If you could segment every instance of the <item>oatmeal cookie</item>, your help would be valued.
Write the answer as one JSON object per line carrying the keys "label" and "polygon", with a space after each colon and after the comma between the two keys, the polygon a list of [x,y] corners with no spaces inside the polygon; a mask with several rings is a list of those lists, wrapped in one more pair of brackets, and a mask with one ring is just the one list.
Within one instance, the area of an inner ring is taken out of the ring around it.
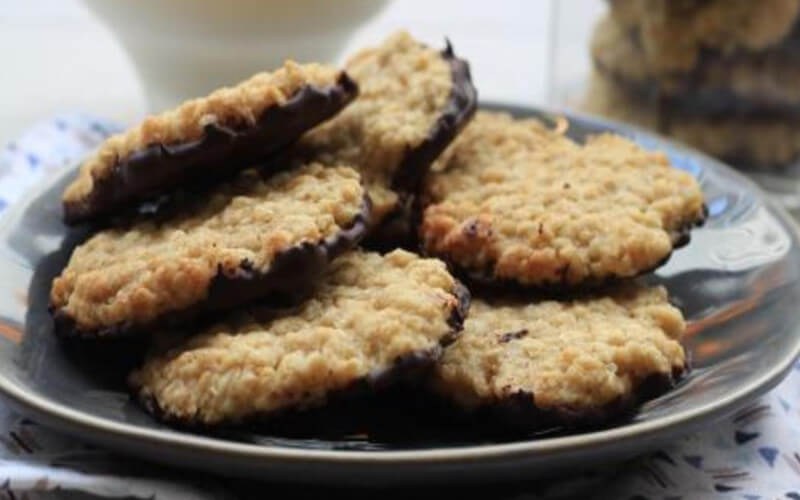
{"label": "oatmeal cookie", "polygon": [[461,328],[469,301],[468,292],[448,273],[442,261],[422,258],[406,251],[397,250],[383,256],[373,253],[351,252],[334,261],[314,295],[296,312],[261,321],[252,312],[239,314],[173,347],[157,349],[130,378],[133,389],[146,408],[165,421],[186,426],[213,426],[257,421],[287,411],[301,410],[324,405],[329,399],[358,388],[370,390],[383,387],[412,370],[419,374],[427,372]]}
{"label": "oatmeal cookie", "polygon": [[83,164],[76,180],[65,189],[62,202],[65,222],[74,224],[106,216],[118,210],[155,197],[187,184],[204,180],[216,180],[244,168],[287,145],[314,126],[336,114],[357,96],[357,86],[345,73],[332,67],[316,64],[300,65],[288,60],[282,68],[270,73],[259,73],[234,87],[219,89],[205,97],[187,101],[176,108],[148,118],[140,124],[120,134],[108,138]]}
{"label": "oatmeal cookie", "polygon": [[52,284],[50,299],[58,333],[69,336],[96,337],[139,334],[157,325],[180,323],[209,312],[223,310],[261,297],[290,298],[318,279],[331,259],[355,245],[366,230],[368,203],[357,172],[348,167],[323,167],[317,163],[269,176],[259,170],[245,170],[229,183],[220,186],[162,220],[149,219],[129,227],[103,230],[75,249],[67,266]]}
{"label": "oatmeal cookie", "polygon": [[666,261],[673,249],[688,242],[689,228],[705,220],[704,195],[693,176],[671,166],[663,154],[644,150],[629,140],[609,133],[592,136],[582,146],[535,120],[516,120],[507,114],[480,112],[443,156],[441,165],[428,177],[422,196],[421,245],[428,254],[445,259],[474,282],[560,290],[603,283],[613,279],[630,277],[652,270]]}
{"label": "oatmeal cookie", "polygon": [[477,93],[472,84],[467,63],[456,57],[450,44],[442,52],[425,46],[405,32],[400,32],[386,39],[380,46],[363,50],[352,57],[345,65],[346,70],[359,85],[359,97],[336,118],[314,129],[301,140],[300,149],[317,160],[354,165],[361,174],[373,203],[373,226],[397,210],[404,197],[415,191],[431,164],[473,115],[477,104]]}
{"label": "oatmeal cookie", "polygon": [[800,159],[800,117],[792,118],[785,116],[756,116],[720,115],[708,117],[687,114],[633,94],[613,80],[596,73],[592,78],[582,107],[585,111],[655,130],[707,153],[739,168],[746,169],[774,170],[788,167]]}
{"label": "oatmeal cookie", "polygon": [[800,115],[800,74],[797,44],[781,46],[762,52],[747,53],[724,58],[717,54],[705,54],[690,71],[675,73],[661,73],[651,64],[637,39],[612,18],[607,17],[598,24],[593,35],[591,51],[596,69],[641,98],[660,102],[663,107],[680,110],[685,114],[708,116],[722,113],[752,116]]}
{"label": "oatmeal cookie", "polygon": [[639,40],[649,65],[659,74],[687,72],[696,67],[703,58],[703,53],[713,52],[724,57],[763,51],[786,42],[795,34],[800,11],[800,0],[611,0],[611,14],[626,32],[633,33]]}
{"label": "oatmeal cookie", "polygon": [[626,283],[601,295],[588,296],[568,301],[531,302],[525,299],[508,297],[490,302],[474,299],[461,336],[445,352],[437,367],[433,385],[436,391],[470,412],[484,412],[505,419],[517,429],[532,430],[556,425],[573,426],[602,424],[628,413],[638,403],[670,388],[687,368],[686,355],[680,342],[685,330],[684,320],[679,310],[669,304],[664,288],[644,288]]}

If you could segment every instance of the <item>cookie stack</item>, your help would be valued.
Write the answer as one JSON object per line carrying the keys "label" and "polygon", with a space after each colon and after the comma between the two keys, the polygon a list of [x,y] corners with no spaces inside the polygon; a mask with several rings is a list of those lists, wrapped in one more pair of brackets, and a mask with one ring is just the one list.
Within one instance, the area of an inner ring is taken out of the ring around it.
{"label": "cookie stack", "polygon": [[687,244],[689,229],[705,220],[702,192],[693,177],[670,166],[664,154],[645,151],[627,139],[609,134],[597,135],[580,144],[535,120],[519,120],[505,114],[480,111],[438,161],[419,195],[423,209],[419,232],[423,251],[446,261],[454,271],[472,285],[473,299],[462,337],[446,350],[437,368],[433,387],[463,407],[499,418],[518,429],[552,425],[581,427],[601,424],[626,413],[638,403],[669,388],[688,367],[681,341],[685,327],[680,311],[670,305],[664,288],[647,288],[631,280],[664,264],[675,247]]}
{"label": "cookie stack", "polygon": [[800,136],[797,125],[800,121],[800,52],[798,22],[800,18],[800,0],[611,0],[610,14],[596,26],[591,49],[595,71],[586,102],[587,110],[656,129],[742,168],[765,169],[783,168],[795,162],[800,154]]}
{"label": "cookie stack", "polygon": [[71,224],[91,222],[96,231],[76,249],[51,288],[51,307],[58,335],[111,350],[122,336],[151,346],[128,379],[133,395],[154,417],[176,426],[207,430],[255,424],[385,390],[398,380],[426,389],[467,415],[506,408],[496,414],[525,432],[554,424],[578,426],[607,422],[672,384],[688,368],[682,345],[683,319],[662,288],[649,288],[628,280],[661,265],[705,216],[702,193],[692,177],[670,166],[663,155],[646,152],[623,138],[603,134],[582,145],[534,120],[517,120],[503,113],[475,112],[477,101],[467,65],[450,48],[432,50],[403,32],[350,58],[343,71],[324,65],[291,63],[156,116],[105,143],[86,162],[63,196],[65,221]]}

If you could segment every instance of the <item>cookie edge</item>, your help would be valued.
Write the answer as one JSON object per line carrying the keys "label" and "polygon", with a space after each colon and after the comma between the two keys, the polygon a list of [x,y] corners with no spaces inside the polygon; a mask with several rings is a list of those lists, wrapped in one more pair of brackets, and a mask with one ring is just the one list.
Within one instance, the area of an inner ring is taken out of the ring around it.
{"label": "cookie edge", "polygon": [[477,110],[477,90],[472,81],[468,62],[456,56],[449,38],[440,54],[450,67],[452,86],[446,105],[427,134],[426,138],[417,146],[407,151],[392,180],[392,189],[405,194],[416,194],[424,178],[433,163],[471,119]]}
{"label": "cookie edge", "polygon": [[[227,310],[272,294],[293,297],[293,302],[306,295],[310,287],[333,259],[355,246],[367,233],[372,203],[366,193],[359,212],[348,226],[334,234],[314,243],[306,241],[276,254],[268,271],[264,273],[256,272],[248,260],[240,262],[238,269],[232,276],[226,275],[220,265],[210,281],[206,298],[181,310],[167,311],[149,322],[139,323],[128,321],[94,329],[81,329],[73,317],[61,307],[49,309],[54,322],[54,331],[58,337],[88,339],[138,337],[156,329],[191,323],[211,313]],[[276,281],[273,287],[265,286]],[[251,285],[242,291],[245,284]]]}
{"label": "cookie edge", "polygon": [[395,358],[390,366],[372,372],[351,382],[346,387],[329,391],[321,403],[316,405],[282,408],[274,411],[256,412],[236,420],[223,421],[216,423],[207,423],[196,419],[177,417],[164,411],[152,394],[146,394],[134,387],[129,387],[131,397],[147,413],[163,424],[186,431],[211,434],[229,429],[256,429],[267,424],[274,419],[282,419],[293,414],[315,409],[319,409],[343,400],[348,400],[372,393],[384,391],[403,382],[423,379],[430,374],[443,353],[444,347],[455,341],[462,329],[469,310],[471,295],[468,289],[456,279],[451,294],[456,298],[456,302],[445,321],[451,329],[441,337],[437,345],[431,349],[411,352]]}
{"label": "cookie edge", "polygon": [[[206,125],[203,137],[197,140],[169,145],[157,143],[133,152],[123,162],[117,161],[106,176],[93,177],[93,186],[88,195],[78,200],[62,201],[62,220],[70,226],[102,219],[115,213],[127,206],[133,205],[172,191],[190,177],[198,181],[197,173],[185,166],[209,154],[209,147],[218,149],[214,156],[228,156],[248,141],[255,143],[246,145],[251,149],[264,149],[265,153],[250,153],[233,168],[230,163],[220,160],[216,163],[220,166],[198,176],[203,179],[221,180],[234,174],[266,156],[272,155],[293,142],[306,131],[337,114],[358,96],[358,85],[342,70],[335,84],[324,87],[308,84],[301,87],[284,103],[272,105],[263,111],[255,126],[237,130],[215,124]],[[300,116],[308,118],[308,113],[301,113],[314,101],[319,101],[317,114],[288,132],[280,127]],[[267,131],[273,136],[276,128],[281,129],[280,134],[284,137],[269,148],[263,148],[263,142],[256,140]],[[161,181],[150,187],[146,185],[130,190],[131,179],[150,179],[155,175]]]}

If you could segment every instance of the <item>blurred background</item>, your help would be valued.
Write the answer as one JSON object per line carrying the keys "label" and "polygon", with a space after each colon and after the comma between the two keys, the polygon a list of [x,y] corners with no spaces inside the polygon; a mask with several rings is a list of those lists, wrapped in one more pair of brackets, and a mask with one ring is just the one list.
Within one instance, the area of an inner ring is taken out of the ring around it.
{"label": "blurred background", "polygon": [[361,47],[377,44],[390,33],[402,27],[432,46],[442,46],[448,36],[460,56],[469,60],[482,101],[572,108],[648,128],[692,145],[748,173],[792,211],[800,214],[800,127],[796,127],[800,111],[800,0],[669,1],[665,0],[345,0],[238,0],[232,3],[213,0],[0,0],[0,45],[3,51],[3,104],[0,108],[0,146],[7,144],[32,125],[60,113],[77,111],[124,125],[225,84],[233,84],[255,72],[278,66],[287,56],[302,61],[341,61]]}
{"label": "blurred background", "polygon": [[[81,0],[0,0],[0,47],[4,54],[2,86],[4,101],[0,109],[0,144],[5,144],[35,122],[51,117],[56,112],[82,111],[123,123],[131,123],[149,110],[145,92],[131,58],[105,22]],[[360,25],[355,26],[336,59],[340,59],[362,46],[377,43],[395,29],[408,28],[416,37],[442,47],[445,35],[451,39],[458,53],[471,60],[474,77],[484,99],[532,103],[543,102],[547,99],[551,9],[549,0],[501,0],[502,8],[487,8],[487,2],[479,0],[400,0],[386,3]],[[202,41],[193,41],[198,52],[207,50]],[[176,41],[163,38],[163,51]],[[276,5],[292,3],[280,1],[267,1],[261,3]],[[99,0],[110,6],[118,4],[117,0]],[[182,2],[155,2],[167,6]],[[291,48],[278,49],[288,56]],[[159,36],[152,30],[147,38]],[[129,25],[137,21],[128,17]],[[228,6],[229,2],[213,2]],[[165,73],[176,72],[167,67]],[[138,5],[151,2],[132,2]]]}

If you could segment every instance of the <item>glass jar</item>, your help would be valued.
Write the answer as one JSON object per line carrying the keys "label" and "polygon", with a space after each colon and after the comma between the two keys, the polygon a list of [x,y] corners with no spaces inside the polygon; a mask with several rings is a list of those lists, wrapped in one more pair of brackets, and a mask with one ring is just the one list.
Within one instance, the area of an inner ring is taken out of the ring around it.
{"label": "glass jar", "polygon": [[800,79],[800,0],[560,0],[554,3],[554,29],[550,96],[553,103],[645,127],[688,144],[748,173],[796,214],[800,212],[800,125]]}

